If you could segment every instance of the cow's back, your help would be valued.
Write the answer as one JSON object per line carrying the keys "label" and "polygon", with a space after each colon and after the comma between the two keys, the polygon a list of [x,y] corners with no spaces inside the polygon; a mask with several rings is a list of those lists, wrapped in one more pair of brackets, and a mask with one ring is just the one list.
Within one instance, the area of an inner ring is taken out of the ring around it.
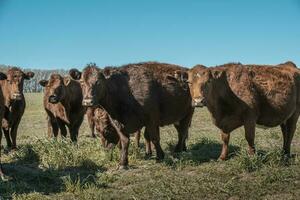
{"label": "cow's back", "polygon": [[277,66],[249,65],[237,65],[237,66],[226,68],[227,80],[232,91],[245,105],[255,113],[257,119],[257,123],[263,125],[271,127],[279,125],[283,121],[284,121],[294,112],[299,101],[299,90],[300,88],[297,79],[298,75],[295,68],[288,66],[279,65]]}
{"label": "cow's back", "polygon": [[139,105],[141,105],[141,110],[143,111],[144,119],[146,120],[150,117],[154,117],[159,121],[160,125],[165,125],[174,123],[179,121],[186,116],[191,109],[191,99],[187,84],[187,83],[175,79],[174,75],[176,71],[185,71],[186,69],[175,65],[160,63],[152,62],[147,63],[143,63],[136,65],[128,66],[124,69],[128,72],[130,90],[132,91],[132,95]]}

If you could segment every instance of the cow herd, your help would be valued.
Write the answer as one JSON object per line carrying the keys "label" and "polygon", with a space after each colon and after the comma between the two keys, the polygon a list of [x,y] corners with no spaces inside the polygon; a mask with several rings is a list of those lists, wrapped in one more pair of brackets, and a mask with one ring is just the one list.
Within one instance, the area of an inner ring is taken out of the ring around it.
{"label": "cow herd", "polygon": [[[130,64],[120,67],[108,67],[101,69],[94,64],[87,65],[82,72],[76,69],[70,69],[68,77],[53,73],[48,80],[40,80],[40,85],[44,87],[44,108],[47,114],[48,130],[49,137],[57,137],[59,132],[63,137],[67,137],[67,129],[73,142],[77,142],[79,129],[86,113],[93,138],[98,132],[104,147],[109,148],[117,144],[121,150],[119,168],[126,168],[128,164],[128,151],[130,134],[134,134],[138,146],[139,144],[141,129],[144,128],[146,155],[151,156],[153,147],[156,151],[156,156],[159,161],[165,157],[160,144],[160,134],[159,127],[173,124],[178,133],[178,141],[174,152],[187,151],[186,142],[195,106],[201,107],[206,106],[211,114],[214,123],[220,130],[223,144],[220,159],[225,160],[228,153],[228,146],[231,132],[243,125],[249,148],[249,154],[255,154],[255,147],[254,142],[256,125],[262,125],[268,127],[280,126],[283,134],[283,153],[289,156],[291,143],[296,127],[300,112],[300,72],[294,63],[290,62],[273,66],[269,65],[245,65],[238,63],[232,63],[214,67],[206,67],[202,65],[198,65],[190,69],[175,65],[155,62],[146,62],[144,63]],[[8,148],[15,149],[16,145],[17,129],[25,109],[25,101],[23,93],[23,83],[25,79],[30,79],[35,75],[31,72],[25,73],[18,68],[10,68],[7,73],[0,73],[0,119],[2,123],[2,129],[0,129],[0,144],[3,130],[6,139]],[[4,177],[0,159],[0,176]]]}

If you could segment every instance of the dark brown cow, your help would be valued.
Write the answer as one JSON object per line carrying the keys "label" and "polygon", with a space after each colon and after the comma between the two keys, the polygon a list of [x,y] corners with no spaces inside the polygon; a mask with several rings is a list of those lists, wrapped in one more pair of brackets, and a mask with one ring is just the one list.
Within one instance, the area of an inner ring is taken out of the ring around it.
{"label": "dark brown cow", "polygon": [[93,118],[94,118],[94,114],[96,107],[88,107],[86,110],[86,114],[90,130],[91,130],[91,136],[94,138],[96,138],[95,129],[95,122]]}
{"label": "dark brown cow", "polygon": [[[100,135],[101,141],[103,146],[109,149],[113,147],[113,145],[119,144],[119,136],[118,132],[122,130],[122,125],[120,124],[115,120],[113,120],[103,107],[100,106],[94,109],[93,120],[97,131]],[[136,132],[135,133],[135,138],[137,147],[141,146],[140,145],[140,130]]]}
{"label": "dark brown cow", "polygon": [[185,71],[186,69],[175,65],[151,62],[145,63],[131,64],[117,68],[107,68],[101,70],[95,66],[87,66],[83,71],[82,75],[78,70],[74,69],[70,70],[70,75],[75,79],[81,79],[84,98],[83,105],[88,106],[99,105],[103,106],[113,119],[117,120],[123,127],[119,136],[122,148],[120,163],[121,168],[128,164],[128,157],[129,135],[145,126],[146,150],[147,154],[151,154],[150,141],[154,144],[157,154],[157,159],[164,159],[164,153],[160,145],[159,127],[170,124],[174,124],[178,132],[179,140],[177,145],[174,151],[178,151],[186,150],[186,141],[193,112],[191,104],[191,97],[186,83],[178,80],[178,77],[173,78],[177,71]]}
{"label": "dark brown cow", "polygon": [[288,62],[277,66],[244,65],[238,64],[229,64],[217,67],[209,68],[202,66],[197,66],[189,71],[189,76],[190,90],[193,100],[195,106],[206,106],[210,112],[216,126],[221,129],[221,137],[223,141],[223,146],[220,159],[225,160],[228,153],[228,145],[230,136],[230,132],[239,127],[244,125],[246,139],[249,146],[249,154],[255,153],[254,142],[256,124],[270,127],[281,126],[283,137],[283,149],[285,154],[289,155],[291,142],[296,128],[296,124],[300,113],[300,77],[295,64]]}
{"label": "dark brown cow", "polygon": [[23,87],[24,79],[28,80],[34,76],[34,72],[30,72],[24,73],[20,68],[12,67],[7,72],[7,79],[0,81],[0,85],[3,93],[5,105],[5,109],[4,118],[2,121],[2,126],[7,143],[8,149],[16,149],[17,145],[16,144],[17,133],[18,127],[24,112],[26,106],[25,99],[23,93]]}
{"label": "dark brown cow", "polygon": [[73,142],[77,142],[78,132],[81,124],[85,113],[85,109],[81,103],[83,98],[80,85],[78,82],[73,80],[69,77],[63,77],[58,74],[52,74],[49,80],[42,80],[39,82],[41,86],[45,87],[44,92],[44,107],[47,113],[48,121],[48,136],[54,135],[54,137],[57,137],[59,129],[62,136],[66,137],[67,133],[66,126],[68,127],[70,134],[71,139]]}
{"label": "dark brown cow", "polygon": [[[0,122],[1,122],[4,116],[5,109],[4,100],[4,96],[1,88],[0,93]],[[1,146],[2,136],[2,130],[0,127],[0,176],[1,180],[5,180],[6,178],[3,172],[1,160],[1,148],[2,144]],[[7,77],[4,73],[0,72],[0,80],[6,80],[7,78]]]}

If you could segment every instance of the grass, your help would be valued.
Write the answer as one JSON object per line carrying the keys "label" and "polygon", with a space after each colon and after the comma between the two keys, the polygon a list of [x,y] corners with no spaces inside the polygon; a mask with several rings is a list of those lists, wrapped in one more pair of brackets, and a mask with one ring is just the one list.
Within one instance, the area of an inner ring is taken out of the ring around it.
{"label": "grass", "polygon": [[[293,159],[284,159],[281,154],[282,137],[279,128],[267,129],[257,128],[256,141],[258,152],[255,156],[249,156],[246,151],[247,147],[243,129],[238,129],[232,133],[230,149],[230,158],[223,162],[217,160],[221,149],[221,143],[217,129],[211,122],[209,114],[206,109],[197,109],[194,116],[188,142],[188,151],[174,156],[172,151],[177,141],[177,134],[172,125],[161,128],[161,143],[167,157],[161,162],[157,164],[154,158],[144,159],[145,152],[144,148],[136,148],[133,141],[130,146],[129,161],[129,170],[123,171],[116,170],[119,157],[119,150],[105,151],[100,144],[100,140],[89,137],[90,133],[86,121],[82,125],[78,144],[74,145],[68,139],[60,140],[48,139],[46,135],[46,117],[42,105],[42,94],[26,94],[27,107],[19,129],[18,139],[19,151],[7,154],[3,153],[2,159],[5,172],[14,179],[7,182],[0,182],[0,199],[151,199],[299,199],[300,195],[300,132],[298,127],[292,144]],[[2,145],[6,146],[4,137]]]}

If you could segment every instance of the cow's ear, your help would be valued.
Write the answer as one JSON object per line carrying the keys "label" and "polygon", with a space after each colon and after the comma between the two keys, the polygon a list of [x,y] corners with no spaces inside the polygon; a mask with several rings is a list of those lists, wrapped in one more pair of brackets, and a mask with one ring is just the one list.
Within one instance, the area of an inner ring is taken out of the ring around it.
{"label": "cow's ear", "polygon": [[64,80],[64,85],[67,86],[68,86],[71,81],[71,78],[69,77],[64,77],[63,82]]}
{"label": "cow's ear", "polygon": [[176,76],[172,75],[166,75],[166,78],[173,81],[179,81],[179,80]]}
{"label": "cow's ear", "polygon": [[180,70],[176,70],[175,73],[175,77],[180,80],[184,82],[187,82],[188,80],[188,73],[185,71]]}
{"label": "cow's ear", "polygon": [[222,77],[225,73],[225,71],[221,70],[213,70],[215,71],[211,71],[212,77],[216,79],[218,79]]}
{"label": "cow's ear", "polygon": [[42,87],[44,87],[48,84],[48,80],[40,80],[39,83]]}
{"label": "cow's ear", "polygon": [[101,80],[105,80],[106,78],[106,76],[101,72],[99,72],[98,75],[98,79]]}
{"label": "cow's ear", "polygon": [[0,72],[0,80],[4,80],[7,79],[7,75],[4,73]]}
{"label": "cow's ear", "polygon": [[69,71],[69,75],[75,80],[79,80],[81,77],[82,73],[78,70],[74,68],[70,70]]}
{"label": "cow's ear", "polygon": [[35,73],[34,75],[34,72],[30,72],[32,71],[25,73],[24,74],[24,79],[28,80],[34,77]]}

